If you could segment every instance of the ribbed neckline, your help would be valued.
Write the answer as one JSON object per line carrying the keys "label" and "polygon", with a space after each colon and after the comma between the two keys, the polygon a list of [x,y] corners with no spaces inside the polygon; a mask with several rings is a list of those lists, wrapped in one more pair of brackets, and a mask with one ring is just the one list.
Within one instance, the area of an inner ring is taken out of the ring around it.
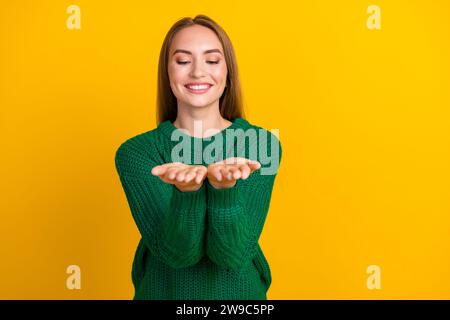
{"label": "ribbed neckline", "polygon": [[[215,134],[208,137],[201,138],[195,137],[185,133],[180,129],[180,134],[185,137],[193,139],[193,141],[211,141],[218,136],[226,132],[227,129],[236,129],[240,128],[245,130],[250,126],[249,122],[241,117],[238,117],[232,120],[232,124]],[[165,120],[158,125],[158,129],[166,135],[170,139],[174,131],[178,129],[170,120]]]}

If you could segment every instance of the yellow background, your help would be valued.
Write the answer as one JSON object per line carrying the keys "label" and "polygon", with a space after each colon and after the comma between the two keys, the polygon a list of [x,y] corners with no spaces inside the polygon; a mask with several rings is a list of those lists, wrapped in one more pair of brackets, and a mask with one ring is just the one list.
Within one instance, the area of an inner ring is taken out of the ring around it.
{"label": "yellow background", "polygon": [[[140,235],[134,223],[114,166],[114,154],[120,143],[137,134],[155,128],[155,100],[158,56],[163,39],[172,24],[181,17],[205,13],[223,26],[233,42],[238,59],[248,120],[267,129],[279,129],[283,150],[283,158],[260,243],[271,267],[273,280],[268,299],[450,299],[450,72],[449,68],[450,8],[448,1],[228,1],[224,2],[198,1],[28,1],[5,1],[0,11],[0,102],[1,148],[0,299],[132,299],[131,264]],[[381,30],[369,30],[366,25],[367,7],[372,4],[381,7]],[[68,290],[66,269],[71,263],[81,267],[81,290]],[[66,8],[73,3],[81,8],[81,30],[68,30]],[[381,290],[369,290],[366,285],[368,265],[378,265],[381,269]]]}

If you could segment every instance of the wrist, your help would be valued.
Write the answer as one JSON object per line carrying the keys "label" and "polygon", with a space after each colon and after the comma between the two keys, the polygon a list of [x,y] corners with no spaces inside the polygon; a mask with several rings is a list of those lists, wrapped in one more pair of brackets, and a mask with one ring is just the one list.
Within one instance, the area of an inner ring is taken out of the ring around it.
{"label": "wrist", "polygon": [[217,182],[209,180],[208,179],[208,183],[215,189],[226,189],[234,187],[236,184],[236,180],[232,181],[228,181],[226,180],[221,182]]}
{"label": "wrist", "polygon": [[175,188],[180,192],[195,192],[199,190],[200,190],[203,185],[203,183],[200,184],[186,187],[187,186],[179,186],[175,184],[174,185]]}

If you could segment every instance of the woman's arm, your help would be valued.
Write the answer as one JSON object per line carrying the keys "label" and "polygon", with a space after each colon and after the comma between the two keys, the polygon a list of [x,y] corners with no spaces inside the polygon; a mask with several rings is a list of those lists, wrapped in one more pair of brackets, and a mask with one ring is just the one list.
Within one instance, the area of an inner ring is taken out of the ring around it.
{"label": "woman's arm", "polygon": [[180,268],[194,265],[204,256],[204,239],[206,208],[206,189],[204,184],[196,191],[182,192],[172,184],[167,184],[151,173],[152,168],[159,164],[152,160],[149,155],[145,153],[136,141],[128,140],[119,147],[115,156],[115,164],[133,217],[145,244],[154,255],[173,268]]}
{"label": "woman's arm", "polygon": [[[260,170],[265,167],[263,163],[261,168],[254,171],[246,180],[238,179],[233,187],[220,189],[215,189],[207,179],[207,239],[206,252],[212,261],[221,266],[236,270],[246,267],[250,264],[256,253],[259,238],[262,231],[269,207],[276,174],[264,175]],[[281,145],[277,138],[279,158],[278,166],[281,161]]]}

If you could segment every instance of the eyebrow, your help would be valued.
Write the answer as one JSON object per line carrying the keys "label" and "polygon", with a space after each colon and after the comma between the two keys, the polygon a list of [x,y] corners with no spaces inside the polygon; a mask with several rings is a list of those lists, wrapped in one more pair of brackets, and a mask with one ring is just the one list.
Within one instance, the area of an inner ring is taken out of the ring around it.
{"label": "eyebrow", "polygon": [[[182,49],[178,49],[174,51],[173,55],[175,55],[177,53],[184,53],[192,55],[192,52],[191,52],[187,50]],[[218,49],[210,49],[203,52],[205,54],[216,52],[217,52],[221,54],[223,53]]]}

